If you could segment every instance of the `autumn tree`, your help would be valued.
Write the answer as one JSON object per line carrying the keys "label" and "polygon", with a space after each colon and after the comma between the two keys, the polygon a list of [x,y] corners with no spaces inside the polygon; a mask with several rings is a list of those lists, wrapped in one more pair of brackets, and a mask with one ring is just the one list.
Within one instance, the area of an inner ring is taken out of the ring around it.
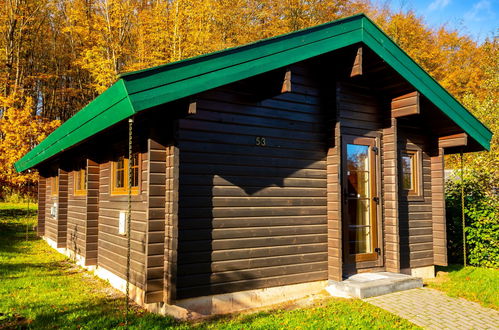
{"label": "autumn tree", "polygon": [[[410,11],[396,11],[374,5],[366,0],[105,0],[4,0],[0,10],[0,125],[0,145],[27,151],[40,139],[36,135],[44,136],[57,124],[51,120],[65,121],[115,81],[119,73],[147,68],[251,42],[323,23],[364,11],[418,63],[477,116],[497,132],[497,58],[497,43],[493,40],[480,44],[468,36],[447,27],[431,28],[426,25],[423,18]],[[467,161],[477,169],[497,163],[497,138],[493,137],[492,152],[467,155]],[[8,180],[13,174],[11,164],[22,155],[8,151],[10,156],[4,156],[0,174],[6,185],[19,186],[22,176]],[[14,125],[27,126],[26,131],[20,128],[17,138],[11,129]],[[454,167],[455,159],[449,158],[447,164]],[[29,125],[30,117],[37,129]]]}
{"label": "autumn tree", "polygon": [[[58,121],[50,121],[38,115],[33,115],[32,110],[34,103],[33,99],[29,97],[25,100],[14,100],[0,96],[0,105],[3,109],[3,115],[0,121],[0,196],[14,191],[24,193],[28,192],[29,187],[34,187],[35,191],[38,178],[36,171],[28,171],[21,173],[17,173],[14,168],[14,163],[39,143],[61,123]],[[16,104],[23,104],[22,108],[17,107]]]}

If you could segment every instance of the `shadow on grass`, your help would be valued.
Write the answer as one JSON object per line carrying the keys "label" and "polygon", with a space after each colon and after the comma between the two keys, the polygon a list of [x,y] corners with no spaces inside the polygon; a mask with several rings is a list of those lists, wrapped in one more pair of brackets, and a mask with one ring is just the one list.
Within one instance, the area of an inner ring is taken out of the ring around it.
{"label": "shadow on grass", "polygon": [[[61,276],[63,271],[65,276],[69,275],[73,275],[79,273],[78,271],[70,271],[65,269],[62,262],[46,262],[44,263],[6,263],[0,264],[0,275],[5,279],[15,279],[24,276],[28,272],[30,277],[46,277]],[[47,273],[46,270],[51,269],[56,270],[52,273]],[[40,271],[38,275],[36,275],[37,271]],[[18,274],[23,274],[21,275],[15,276]]]}
{"label": "shadow on grass", "polygon": [[[30,321],[30,327],[37,328],[43,328],[54,327],[55,325],[68,326],[72,328],[79,328],[104,329],[124,327],[124,299],[102,299],[94,303],[88,303],[68,304],[58,308],[56,307],[49,311],[38,315],[35,319]],[[145,329],[150,327],[163,328],[173,328],[180,324],[172,318],[153,315],[136,309],[129,312],[128,327]],[[34,307],[47,310],[47,306]]]}
{"label": "shadow on grass", "polygon": [[[3,237],[0,241],[0,253],[24,253],[30,250],[32,248],[26,244],[26,233],[17,231],[16,233],[11,233],[4,231],[0,223],[0,237]],[[29,230],[27,237],[27,241],[36,241],[40,240],[33,231]]]}
{"label": "shadow on grass", "polygon": [[1,209],[0,210],[0,219],[9,220],[16,220],[28,217],[32,217],[36,216],[38,210],[30,208],[29,211],[26,207],[26,209],[20,208],[3,208]]}
{"label": "shadow on grass", "polygon": [[462,270],[464,267],[463,265],[457,264],[451,264],[447,266],[436,266],[436,272],[440,271],[447,272],[453,272]]}
{"label": "shadow on grass", "polygon": [[9,208],[7,209],[0,209],[0,237],[3,237],[0,241],[0,252],[13,253],[24,253],[29,247],[22,243],[27,240],[32,241],[40,239],[33,230],[35,222],[33,218],[36,214],[36,210],[30,209],[28,218],[27,214],[27,210],[16,208]]}

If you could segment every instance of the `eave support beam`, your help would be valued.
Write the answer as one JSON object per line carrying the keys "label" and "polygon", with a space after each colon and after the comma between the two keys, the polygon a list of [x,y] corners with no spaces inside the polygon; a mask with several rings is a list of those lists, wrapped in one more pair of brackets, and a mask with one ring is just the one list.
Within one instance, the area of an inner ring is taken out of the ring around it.
{"label": "eave support beam", "polygon": [[457,134],[446,136],[439,137],[438,142],[438,147],[441,148],[462,147],[466,147],[468,143],[468,135],[465,133],[461,133]]}
{"label": "eave support beam", "polygon": [[420,114],[420,93],[417,91],[415,91],[392,99],[391,104],[391,108],[392,118],[398,118],[407,116]]}
{"label": "eave support beam", "polygon": [[361,76],[363,73],[363,48],[361,47],[360,46],[357,50],[356,54],[352,68],[350,75],[350,77],[352,77]]}
{"label": "eave support beam", "polygon": [[284,80],[282,84],[281,93],[291,92],[292,90],[292,73],[290,69],[288,68],[287,68],[284,76]]}
{"label": "eave support beam", "polygon": [[195,115],[197,112],[197,102],[196,100],[193,100],[189,101],[187,114],[190,115]]}

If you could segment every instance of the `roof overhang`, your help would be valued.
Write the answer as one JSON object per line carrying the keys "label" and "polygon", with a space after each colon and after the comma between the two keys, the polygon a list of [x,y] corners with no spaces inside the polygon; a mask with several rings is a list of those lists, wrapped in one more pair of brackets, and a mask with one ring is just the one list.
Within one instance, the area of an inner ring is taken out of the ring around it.
{"label": "roof overhang", "polygon": [[144,70],[122,74],[117,82],[62,125],[15,164],[16,170],[21,171],[31,168],[84,141],[96,134],[141,111],[203,92],[221,86],[241,80],[358,43],[364,44],[395,70],[484,149],[489,151],[492,132],[486,127],[419,66],[364,14],[359,14],[351,17],[249,44]]}

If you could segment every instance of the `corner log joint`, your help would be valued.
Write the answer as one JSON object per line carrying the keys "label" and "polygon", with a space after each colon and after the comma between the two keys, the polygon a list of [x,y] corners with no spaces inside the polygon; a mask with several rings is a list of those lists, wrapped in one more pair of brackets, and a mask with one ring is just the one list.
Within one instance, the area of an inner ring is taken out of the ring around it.
{"label": "corner log joint", "polygon": [[356,54],[352,68],[350,75],[350,77],[352,77],[361,76],[363,73],[363,51],[362,47],[359,47]]}
{"label": "corner log joint", "polygon": [[395,118],[403,117],[411,115],[415,115],[420,114],[420,93],[417,91],[415,91],[392,99],[391,104],[391,109],[392,117]]}
{"label": "corner log joint", "polygon": [[197,101],[195,100],[190,100],[188,104],[188,109],[187,114],[190,115],[195,115],[197,112]]}
{"label": "corner log joint", "polygon": [[463,147],[467,146],[468,142],[468,135],[465,133],[460,133],[458,134],[454,134],[452,135],[439,137],[438,142],[438,147],[441,148],[462,147]]}

